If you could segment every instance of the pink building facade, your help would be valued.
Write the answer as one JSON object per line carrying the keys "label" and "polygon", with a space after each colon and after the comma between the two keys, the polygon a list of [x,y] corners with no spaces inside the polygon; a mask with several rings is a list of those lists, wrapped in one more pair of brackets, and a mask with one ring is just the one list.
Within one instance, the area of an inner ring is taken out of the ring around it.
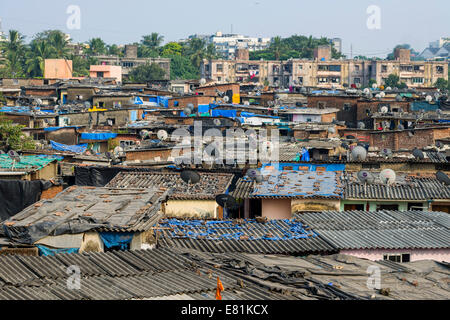
{"label": "pink building facade", "polygon": [[115,78],[117,82],[122,82],[122,67],[120,66],[104,65],[91,65],[90,68],[90,77],[93,78]]}

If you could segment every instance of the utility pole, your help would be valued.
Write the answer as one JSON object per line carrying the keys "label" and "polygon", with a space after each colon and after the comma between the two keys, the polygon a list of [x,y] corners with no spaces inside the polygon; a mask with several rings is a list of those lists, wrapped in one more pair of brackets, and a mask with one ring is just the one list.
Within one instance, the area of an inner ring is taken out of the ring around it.
{"label": "utility pole", "polygon": [[352,61],[353,57],[352,45],[351,43],[350,54],[350,58]]}

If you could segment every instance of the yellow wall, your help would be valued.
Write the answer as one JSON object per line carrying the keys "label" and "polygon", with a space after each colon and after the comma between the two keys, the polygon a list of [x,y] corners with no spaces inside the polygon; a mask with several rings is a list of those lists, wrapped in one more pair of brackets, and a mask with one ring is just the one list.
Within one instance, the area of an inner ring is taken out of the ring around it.
{"label": "yellow wall", "polygon": [[291,203],[291,209],[292,213],[299,211],[318,211],[333,210],[340,211],[340,200],[334,200],[316,199],[318,200],[312,199],[293,199]]}
{"label": "yellow wall", "polygon": [[217,208],[218,206],[214,200],[169,200],[165,206],[165,215],[173,217],[186,217],[209,218],[217,218]]}

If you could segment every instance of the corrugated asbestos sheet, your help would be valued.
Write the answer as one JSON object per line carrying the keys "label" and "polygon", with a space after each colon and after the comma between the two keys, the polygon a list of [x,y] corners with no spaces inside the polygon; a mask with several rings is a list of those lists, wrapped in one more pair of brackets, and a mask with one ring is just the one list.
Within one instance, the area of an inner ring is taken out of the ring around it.
{"label": "corrugated asbestos sheet", "polygon": [[214,200],[217,194],[225,193],[233,178],[233,174],[223,173],[200,173],[201,179],[199,183],[193,185],[189,185],[182,180],[179,173],[161,173],[139,172],[119,172],[105,187],[122,189],[131,188],[143,189],[157,186],[169,189],[173,189],[169,199],[180,200],[188,199],[207,200]]}
{"label": "corrugated asbestos sheet", "polygon": [[266,171],[267,175],[262,183],[257,183],[249,197],[252,198],[316,198],[339,199],[343,196],[343,186],[340,178],[341,172],[336,171],[313,171],[293,170],[271,171]]}
{"label": "corrugated asbestos sheet", "polygon": [[[168,249],[161,248],[153,250],[129,251],[118,251],[103,253],[63,254],[52,257],[20,257],[16,256],[0,257],[0,300],[173,300],[177,299],[214,300],[218,276],[221,280],[225,289],[222,294],[224,300],[326,299],[333,300],[364,299],[437,299],[449,300],[450,296],[446,283],[450,274],[450,266],[431,261],[424,261],[401,264],[385,261],[376,262],[338,254],[326,256],[313,256],[299,257],[261,254],[219,253],[202,252],[190,249]],[[382,295],[378,290],[367,288],[367,268],[374,265],[378,266],[384,283],[388,283],[391,290],[388,296]],[[67,273],[68,266],[78,266],[81,274],[79,288],[69,288],[68,283],[74,285],[72,272]]]}
{"label": "corrugated asbestos sheet", "polygon": [[150,188],[143,190],[112,190],[107,188],[85,187],[72,186],[60,193],[52,199],[42,200],[25,209],[2,224],[7,236],[17,242],[30,244],[49,235],[73,234],[80,233],[93,229],[101,231],[132,232],[148,230],[160,217],[159,213],[162,201],[167,197],[167,190]]}
{"label": "corrugated asbestos sheet", "polygon": [[447,213],[437,212],[411,211],[393,211],[383,210],[374,212],[360,211],[326,211],[319,213],[304,213],[296,215],[296,219],[312,227],[317,234],[338,249],[376,249],[380,248],[387,249],[450,249],[450,217]]}
{"label": "corrugated asbestos sheet", "polygon": [[290,220],[272,220],[264,223],[253,220],[228,220],[218,221],[184,220],[170,219],[172,220],[161,220],[158,226],[162,228],[157,240],[158,246],[178,248],[190,248],[206,252],[238,252],[276,254],[299,254],[317,252],[335,252],[335,249],[331,246],[306,225]]}
{"label": "corrugated asbestos sheet", "polygon": [[[369,199],[392,200],[418,200],[441,199],[450,199],[450,186],[446,186],[441,183],[434,177],[421,177],[398,175],[395,185],[387,186],[376,181],[375,183],[365,185],[360,182],[355,180],[346,184],[344,190],[344,199]],[[375,178],[379,176],[374,173]]]}

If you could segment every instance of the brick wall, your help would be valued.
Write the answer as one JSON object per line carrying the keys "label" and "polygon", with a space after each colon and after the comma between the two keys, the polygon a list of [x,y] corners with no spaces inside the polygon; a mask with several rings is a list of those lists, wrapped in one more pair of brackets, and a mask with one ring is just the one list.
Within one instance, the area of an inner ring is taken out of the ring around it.
{"label": "brick wall", "polygon": [[178,106],[175,108],[182,108],[186,107],[189,103],[191,103],[196,107],[198,107],[198,105],[206,105],[214,102],[214,97],[212,96],[192,96],[188,97],[176,97],[169,100],[169,107],[174,107],[174,102],[178,100]]}

